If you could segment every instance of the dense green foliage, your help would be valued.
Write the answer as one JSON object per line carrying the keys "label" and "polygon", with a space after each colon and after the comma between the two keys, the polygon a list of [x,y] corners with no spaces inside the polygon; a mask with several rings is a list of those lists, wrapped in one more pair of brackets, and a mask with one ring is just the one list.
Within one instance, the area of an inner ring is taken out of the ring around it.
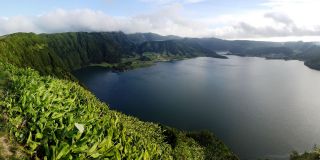
{"label": "dense green foliage", "polygon": [[[0,56],[1,60],[22,67],[30,67],[35,69],[43,75],[53,75],[70,79],[72,76],[69,71],[75,70],[88,65],[102,63],[116,64],[121,63],[122,58],[128,58],[140,56],[146,52],[151,52],[159,54],[166,54],[173,57],[176,55],[188,57],[201,56],[206,56],[220,57],[214,51],[210,51],[197,45],[192,46],[179,41],[173,41],[165,40],[171,37],[161,38],[164,41],[156,41],[159,35],[156,36],[152,34],[148,35],[138,34],[127,35],[121,32],[102,32],[96,33],[76,32],[74,33],[40,34],[41,35],[30,33],[17,33],[0,38]],[[153,46],[138,43],[143,42],[147,40],[156,40],[152,42]],[[157,46],[161,45],[161,49]],[[164,43],[167,45],[162,45]]]}
{"label": "dense green foliage", "polygon": [[121,58],[120,62],[116,63],[109,63],[105,62],[96,64],[90,64],[90,66],[95,66],[107,68],[113,70],[122,71],[129,70],[137,68],[145,67],[150,66],[156,63],[157,62],[164,61],[168,61],[185,59],[187,57],[183,55],[162,54],[146,52],[142,54],[137,56],[133,56],[125,58]]}
{"label": "dense green foliage", "polygon": [[36,69],[42,74],[68,78],[73,77],[68,72],[92,64],[106,63],[113,64],[121,63],[122,58],[128,58],[140,56],[146,52],[150,52],[174,57],[175,56],[191,57],[202,56],[207,56],[221,58],[226,58],[214,52],[220,50],[229,51],[234,54],[245,56],[257,56],[270,58],[291,59],[296,59],[305,61],[307,66],[320,70],[320,47],[313,43],[295,42],[282,43],[270,42],[242,41],[229,41],[213,38],[182,38],[175,36],[161,36],[156,34],[150,33],[125,34],[121,32],[100,32],[96,33],[78,32],[73,33],[43,34],[39,35],[31,33],[18,33],[5,36],[0,39],[0,58],[10,63],[23,67],[27,66]]}
{"label": "dense green foliage", "polygon": [[187,39],[180,39],[180,41],[185,41],[191,44],[197,44],[206,49],[213,51],[228,51],[232,54],[242,56],[252,56],[263,57],[271,59],[292,59],[304,61],[306,66],[315,69],[320,70],[320,48],[319,44],[311,42],[278,42],[251,41],[241,40],[230,41],[214,38],[189,38]]}
{"label": "dense green foliage", "polygon": [[138,44],[139,44],[150,41],[164,41],[168,40],[181,39],[181,37],[170,35],[172,36],[162,36],[157,34],[151,33],[135,33],[133,34],[129,34],[127,35],[128,37],[133,43]]}
{"label": "dense green foliage", "polygon": [[305,50],[305,54],[297,55],[299,56],[298,59],[301,59],[305,61],[305,65],[311,68],[315,69],[320,70],[320,46],[314,46],[310,47]]}
{"label": "dense green foliage", "polygon": [[[122,70],[151,65],[155,62],[201,56],[207,56],[221,58],[226,58],[215,53],[215,51],[224,50],[243,56],[257,56],[270,58],[293,59],[303,60],[311,68],[320,69],[320,47],[312,43],[295,42],[285,43],[242,41],[228,41],[212,38],[182,38],[174,36],[161,36],[154,34],[135,34],[127,35],[121,32],[95,33],[78,32],[74,33],[47,34],[19,33],[0,37],[0,109],[3,113],[0,117],[0,127],[4,128],[9,134],[11,139],[23,146],[23,150],[30,158],[53,159],[100,159],[104,158],[115,159],[230,159],[238,159],[225,145],[209,132],[189,133],[152,123],[142,122],[137,119],[109,109],[107,105],[99,101],[89,92],[76,83],[54,78],[58,77],[64,79],[75,79],[70,72],[85,66],[96,65],[107,67],[118,70]],[[291,159],[296,160],[317,158],[319,152],[300,154],[295,153],[291,155]],[[25,68],[30,67],[37,71]]]}
{"label": "dense green foliage", "polygon": [[207,158],[205,159],[210,160],[217,160],[217,157],[222,157],[225,159],[233,159],[233,160],[237,159],[234,155],[229,152],[229,148],[228,148],[224,145],[222,141],[221,141],[210,132],[208,131],[203,131],[199,132],[192,132],[187,134],[187,137],[190,137],[195,140],[203,147],[205,147],[205,154]]}
{"label": "dense green foliage", "polygon": [[205,48],[200,45],[196,43],[188,43],[190,42],[183,40],[185,39],[181,39],[177,40],[157,41],[151,41],[145,42],[143,43],[139,46],[137,51],[140,53],[150,52],[166,54],[177,55],[189,57],[206,56],[214,57],[219,58],[226,58],[226,57],[216,54],[215,52]]}
{"label": "dense green foliage", "polygon": [[[0,109],[2,112],[0,118],[7,128],[11,138],[23,146],[26,154],[33,158],[50,159],[154,159],[237,159],[224,144],[219,141],[211,138],[209,143],[215,148],[208,148],[197,138],[181,131],[175,130],[174,135],[177,139],[173,142],[168,140],[167,132],[168,129],[153,123],[143,122],[137,119],[109,109],[107,105],[96,99],[91,93],[80,86],[77,83],[66,80],[60,80],[49,76],[41,76],[35,71],[31,69],[20,69],[12,65],[8,65],[0,64],[0,70],[9,74],[8,78],[9,84],[5,87],[4,92],[5,96],[1,97],[0,102]],[[215,152],[211,155],[207,154],[208,150]]]}
{"label": "dense green foliage", "polygon": [[292,152],[292,154],[290,156],[290,160],[319,160],[320,158],[320,149],[316,147],[314,147],[313,151],[309,152],[307,152],[300,154],[297,152],[296,151]]}
{"label": "dense green foliage", "polygon": [[129,55],[131,48],[133,48],[132,44],[126,39],[124,34],[111,32],[112,33],[73,33],[51,34],[44,34],[38,35],[31,33],[20,33],[9,35],[4,38],[0,39],[0,55],[1,59],[9,63],[22,67],[31,67],[37,70],[42,74],[49,75],[56,75],[60,77],[70,77],[69,71],[80,68],[91,63],[110,62],[116,63],[116,62],[120,61],[121,54],[125,54]]}

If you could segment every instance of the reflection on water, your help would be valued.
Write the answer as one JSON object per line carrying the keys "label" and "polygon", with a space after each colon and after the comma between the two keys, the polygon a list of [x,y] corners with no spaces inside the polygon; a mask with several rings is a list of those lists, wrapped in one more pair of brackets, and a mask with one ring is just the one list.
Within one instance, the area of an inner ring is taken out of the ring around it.
{"label": "reflection on water", "polygon": [[94,93],[102,100],[108,103],[113,108],[128,114],[136,116],[144,120],[158,122],[171,126],[189,130],[207,129],[212,131],[243,159],[255,159],[259,157],[281,158],[285,157],[293,150],[304,151],[312,148],[315,143],[320,144],[320,100],[319,96],[320,84],[320,72],[305,67],[301,61],[266,60],[259,58],[229,56],[230,59],[198,58],[174,62],[163,62],[151,67],[138,69],[126,72],[118,73],[110,72],[102,68],[88,68],[77,71],[75,75]]}

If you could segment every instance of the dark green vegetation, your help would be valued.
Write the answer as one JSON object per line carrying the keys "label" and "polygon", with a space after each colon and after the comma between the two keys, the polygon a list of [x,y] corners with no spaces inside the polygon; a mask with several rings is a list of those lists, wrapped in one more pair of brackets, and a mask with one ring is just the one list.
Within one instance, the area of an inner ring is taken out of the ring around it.
{"label": "dark green vegetation", "polygon": [[[167,60],[205,56],[220,58],[227,58],[216,53],[216,51],[228,51],[232,54],[243,56],[256,56],[269,58],[286,59],[295,59],[304,61],[307,66],[316,69],[320,69],[320,47],[314,43],[294,42],[279,43],[273,42],[241,41],[230,41],[213,38],[183,38],[175,36],[161,36],[156,34],[150,33],[125,34],[121,32],[110,32],[94,33],[79,32],[75,33],[43,34],[38,35],[31,33],[18,33],[5,36],[0,39],[0,56],[6,61],[21,67],[29,66],[37,70],[42,74],[68,78],[72,77],[69,72],[93,64],[108,63],[115,69],[123,70],[145,65],[125,63],[127,59],[142,59],[146,60],[143,55],[146,53],[153,53],[159,56],[163,57]],[[157,58],[150,60],[156,62]]]}
{"label": "dark green vegetation", "polygon": [[[225,145],[209,133],[194,134],[160,126],[157,124],[146,122],[142,122],[137,119],[109,109],[107,105],[99,101],[91,93],[80,86],[76,83],[47,76],[41,76],[35,71],[31,69],[23,69],[7,64],[0,64],[0,70],[7,73],[8,84],[4,87],[3,92],[5,96],[1,97],[0,106],[2,113],[0,117],[5,132],[8,132],[12,140],[25,148],[19,150],[31,158],[50,159],[101,159],[105,158],[114,159],[224,159],[238,159]],[[198,138],[204,135],[208,138]]]}
{"label": "dark green vegetation", "polygon": [[[302,60],[311,68],[320,69],[320,47],[313,43],[294,42],[286,43],[243,41],[228,41],[212,38],[182,38],[174,36],[161,36],[154,34],[133,34],[127,35],[121,32],[95,33],[78,32],[74,33],[47,34],[19,33],[0,37],[0,91],[1,129],[0,139],[11,140],[6,147],[0,146],[0,158],[23,158],[26,154],[28,158],[53,159],[100,159],[104,158],[115,159],[238,159],[226,146],[209,132],[190,133],[158,125],[153,123],[143,122],[137,119],[109,109],[107,105],[99,101],[89,92],[76,83],[69,80],[76,80],[70,72],[83,67],[99,65],[117,70],[124,70],[151,65],[158,61],[164,61],[203,56],[222,58],[227,58],[216,53],[216,51],[225,51],[242,56],[256,56],[269,58],[292,59]],[[309,154],[292,154],[291,159],[307,159],[316,155],[316,151]],[[8,149],[13,150],[4,154]],[[24,69],[28,67],[35,69]]]}
{"label": "dark green vegetation", "polygon": [[137,51],[140,53],[150,52],[166,54],[183,55],[189,57],[206,56],[220,58],[226,58],[226,57],[219,55],[216,54],[215,51],[210,51],[212,50],[207,49],[196,43],[191,43],[183,39],[181,40],[177,40],[157,41],[151,41],[145,42],[143,43],[139,46]]}
{"label": "dark green vegetation", "polygon": [[168,59],[175,59],[179,57],[212,56],[212,57],[225,58],[217,54],[196,44],[191,45],[179,40],[157,41],[144,41],[155,38],[152,36],[146,39],[139,34],[133,35],[127,35],[121,32],[93,33],[77,32],[79,33],[42,34],[39,35],[31,33],[18,33],[6,36],[0,39],[0,56],[3,61],[22,67],[26,67],[27,66],[35,69],[44,75],[52,75],[69,79],[73,77],[69,72],[92,64],[107,63],[118,67],[115,68],[121,70],[133,67],[135,66],[128,63],[122,63],[122,59],[127,59],[139,57],[144,58],[143,54],[145,53],[152,52]]}
{"label": "dark green vegetation", "polygon": [[159,54],[150,52],[144,52],[144,53],[139,55],[125,58],[121,58],[120,62],[116,63],[108,63],[106,62],[94,64],[90,64],[89,66],[97,66],[107,68],[114,70],[121,71],[144,67],[150,66],[156,63],[156,62],[165,61],[181,60],[187,58],[186,56],[177,55],[167,54]]}
{"label": "dark green vegetation", "polygon": [[270,59],[284,59],[289,60],[291,59],[304,61],[306,66],[315,69],[320,70],[320,48],[319,44],[311,42],[272,42],[254,41],[238,40],[234,41],[230,41],[213,38],[190,38],[182,40],[187,41],[190,43],[197,44],[211,51],[228,51],[232,54],[242,56],[249,56],[264,57]]}
{"label": "dark green vegetation", "polygon": [[295,151],[290,155],[290,159],[293,160],[319,160],[320,158],[320,149],[315,146],[313,150],[314,151],[309,152],[309,153],[307,152],[300,154],[299,153]]}
{"label": "dark green vegetation", "polygon": [[144,51],[161,53],[165,52],[163,45],[166,49],[170,48],[170,51],[174,51],[174,53],[178,53],[182,51],[189,53],[196,53],[195,55],[191,54],[188,54],[188,56],[197,56],[201,55],[222,58],[226,57],[220,57],[213,53],[220,51],[228,51],[232,54],[242,56],[249,56],[264,57],[270,59],[282,59],[289,60],[291,59],[304,61],[306,66],[315,69],[320,70],[320,46],[318,43],[308,42],[275,42],[253,41],[239,40],[231,41],[214,38],[184,38],[173,36],[161,36],[154,34],[143,34],[134,34],[128,35],[129,39],[131,38],[140,45],[139,51],[142,52]]}
{"label": "dark green vegetation", "polygon": [[138,33],[134,34],[129,34],[127,35],[130,40],[134,43],[136,44],[140,44],[144,42],[151,41],[161,41],[172,40],[181,39],[181,37],[170,35],[172,36],[162,36],[157,34],[151,33]]}
{"label": "dark green vegetation", "polygon": [[264,57],[274,59],[291,59],[304,61],[307,66],[315,69],[319,62],[320,54],[320,46],[310,42],[306,43],[302,42],[296,42],[280,43],[262,42],[257,42],[259,45],[259,43],[263,46],[255,45],[256,44],[250,45],[245,49],[241,48],[234,48],[232,49],[232,53],[242,56],[253,56]]}
{"label": "dark green vegetation", "polygon": [[[151,47],[144,42],[140,44],[134,43],[124,34],[120,32],[113,32],[109,33],[75,33],[47,34],[19,33],[6,36],[0,39],[0,109],[2,113],[0,116],[1,134],[0,138],[7,141],[1,145],[0,156],[4,159],[116,159],[219,159],[238,159],[225,145],[211,134],[207,133],[208,141],[204,143],[203,139],[199,139],[196,133],[189,133],[147,122],[143,122],[137,119],[109,109],[107,105],[99,101],[95,96],[75,82],[70,81],[73,77],[70,71],[86,66],[99,64],[119,70],[128,69],[149,65],[157,61],[163,61],[187,58],[197,56],[207,56],[222,57],[213,52],[198,46],[186,46],[186,44],[177,42],[173,45],[154,42]],[[157,48],[157,43],[161,44],[161,48]]]}

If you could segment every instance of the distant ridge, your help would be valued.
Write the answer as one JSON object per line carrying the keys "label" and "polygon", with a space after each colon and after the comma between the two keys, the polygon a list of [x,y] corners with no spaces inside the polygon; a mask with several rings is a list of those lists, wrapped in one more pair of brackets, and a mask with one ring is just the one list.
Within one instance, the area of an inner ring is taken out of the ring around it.
{"label": "distant ridge", "polygon": [[[38,70],[42,74],[53,74],[59,76],[69,76],[65,75],[70,71],[86,66],[93,63],[101,63],[105,62],[110,63],[119,63],[123,57],[128,57],[137,55],[141,55],[146,52],[151,52],[157,54],[177,55],[186,57],[207,56],[221,58],[225,58],[222,56],[217,54],[213,51],[195,44],[187,44],[173,36],[164,37],[162,36],[150,33],[144,34],[135,34],[127,35],[122,32],[68,32],[64,33],[46,34],[22,33],[17,33],[8,35],[0,40],[0,57],[4,60],[18,66],[31,67]],[[145,45],[148,43],[153,45]],[[171,40],[172,37],[176,40]]]}
{"label": "distant ridge", "polygon": [[309,68],[320,69],[320,46],[315,43],[309,42],[281,42],[283,43],[272,42],[236,40],[232,41],[215,38],[184,38],[176,36],[163,36],[152,33],[144,33],[126,34],[122,32],[67,32],[65,33],[45,34],[23,33],[18,33],[2,36],[0,39],[0,56],[2,59],[18,66],[31,67],[36,69],[42,74],[53,74],[61,77],[68,76],[69,71],[75,70],[94,63],[119,63],[123,57],[130,57],[147,53],[153,53],[163,55],[173,55],[183,57],[188,57],[207,56],[219,58],[226,58],[217,54],[216,51],[227,51],[231,54],[242,56],[255,56],[264,57],[272,59],[295,59],[304,61]]}

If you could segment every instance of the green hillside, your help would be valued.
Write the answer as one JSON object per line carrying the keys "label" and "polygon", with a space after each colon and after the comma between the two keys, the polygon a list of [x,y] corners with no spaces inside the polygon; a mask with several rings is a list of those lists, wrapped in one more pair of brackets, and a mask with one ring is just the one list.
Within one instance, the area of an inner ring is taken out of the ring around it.
{"label": "green hillside", "polygon": [[133,43],[138,44],[139,44],[150,41],[164,41],[168,40],[181,39],[181,37],[171,35],[167,36],[163,36],[153,33],[136,33],[132,34],[129,34],[127,35],[128,37]]}
{"label": "green hillside", "polygon": [[320,148],[319,148],[315,146],[312,151],[309,152],[299,153],[295,151],[292,152],[290,156],[290,160],[319,160],[320,158]]}
{"label": "green hillside", "polygon": [[3,61],[22,67],[26,67],[26,66],[34,68],[42,74],[47,75],[55,75],[59,77],[69,77],[69,71],[83,67],[91,63],[96,63],[107,62],[116,63],[120,61],[122,55],[128,55],[132,53],[133,44],[126,39],[124,34],[115,32],[109,33],[73,33],[51,34],[43,34],[39,35],[31,33],[20,33],[9,35],[4,38],[0,39],[0,56]]}
{"label": "green hillside", "polygon": [[148,52],[152,52],[166,54],[174,54],[182,56],[190,57],[205,56],[219,58],[227,58],[224,56],[216,54],[216,52],[210,50],[203,47],[197,43],[190,43],[184,39],[179,39],[177,40],[157,41],[151,41],[145,42],[143,43],[139,46],[137,51],[140,53]]}
{"label": "green hillside", "polygon": [[[76,83],[65,80],[60,80],[49,76],[41,76],[35,71],[31,69],[20,69],[12,65],[7,65],[1,64],[0,68],[2,72],[2,86],[6,84],[2,91],[2,95],[0,103],[2,114],[0,118],[5,131],[9,134],[12,140],[23,146],[23,152],[31,158],[50,159],[101,159],[105,158],[114,159],[223,159],[238,159],[223,143],[218,140],[210,133],[189,133],[152,123],[139,121],[137,118],[131,117],[109,109],[107,105],[101,102],[93,95]],[[205,143],[197,137],[206,135],[208,137]]]}
{"label": "green hillside", "polygon": [[[0,119],[0,159],[141,159],[145,160],[154,159],[194,159],[237,160],[237,156],[232,153],[229,148],[209,132],[188,132],[149,122],[144,122],[116,111],[110,110],[106,104],[100,101],[92,94],[76,82],[72,81],[73,77],[69,72],[87,65],[103,63],[118,64],[125,58],[132,57],[142,57],[141,61],[151,61],[156,54],[163,57],[160,53],[146,54],[136,52],[138,47],[127,38],[123,33],[113,32],[109,33],[73,33],[49,34],[17,33],[0,38],[0,109],[2,113]],[[187,55],[189,51],[183,51],[183,55]]]}
{"label": "green hillside", "polygon": [[168,59],[174,59],[178,56],[181,57],[210,56],[220,58],[225,58],[218,55],[213,51],[210,51],[202,47],[196,45],[192,46],[179,41],[152,41],[151,44],[167,44],[167,46],[162,46],[161,48],[157,48],[158,45],[152,46],[134,43],[137,41],[143,41],[126,34],[119,32],[95,32],[91,33],[83,32],[74,32],[72,33],[42,34],[26,33],[18,33],[5,36],[0,39],[0,56],[2,61],[22,67],[30,67],[35,69],[43,75],[54,75],[61,78],[72,79],[71,71],[87,66],[91,64],[107,63],[112,65],[117,64],[123,64],[117,66],[122,66],[126,68],[126,63],[122,63],[123,59],[125,61],[131,58],[142,57],[144,53],[152,52]]}

